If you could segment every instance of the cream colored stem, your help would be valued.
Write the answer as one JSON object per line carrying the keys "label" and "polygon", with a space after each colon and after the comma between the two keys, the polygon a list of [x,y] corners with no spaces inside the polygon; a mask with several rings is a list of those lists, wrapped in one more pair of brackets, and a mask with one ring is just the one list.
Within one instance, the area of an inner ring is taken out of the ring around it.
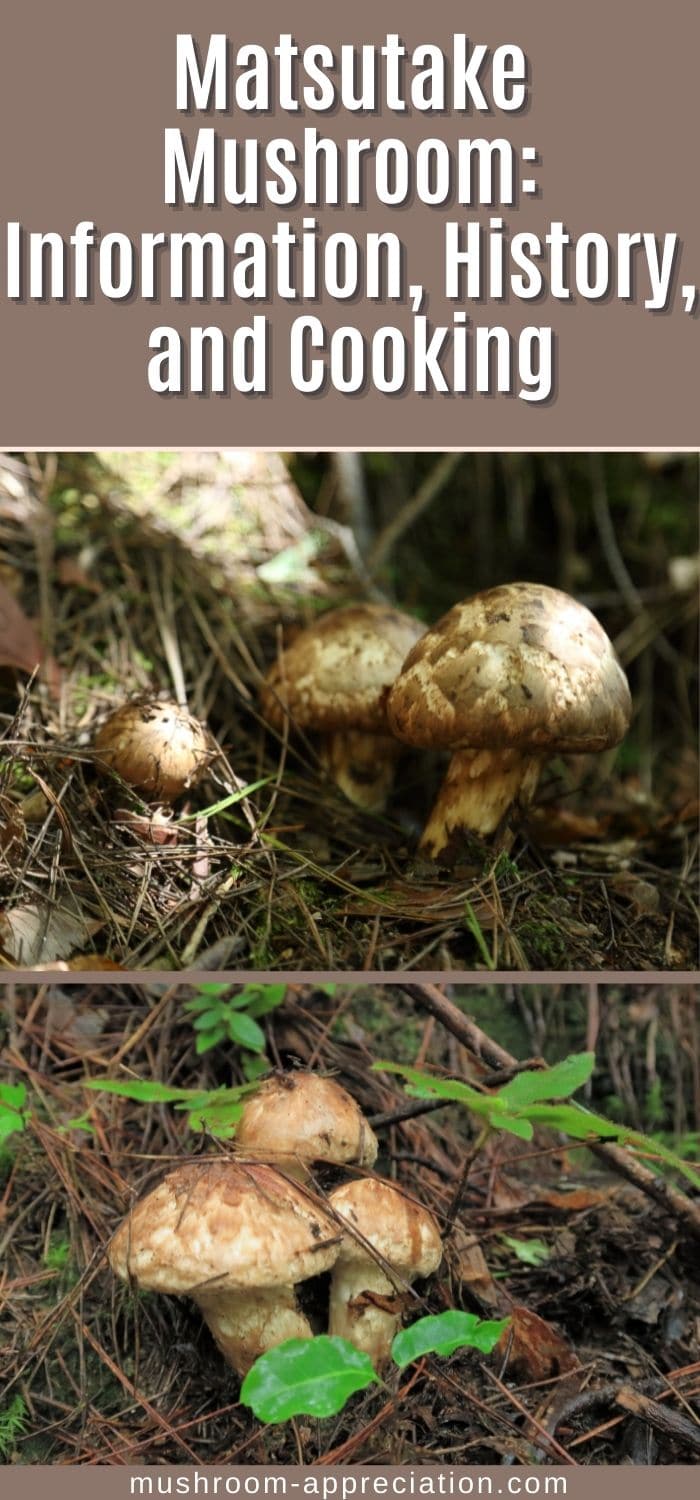
{"label": "cream colored stem", "polygon": [[328,734],[323,741],[321,759],[335,782],[351,803],[367,811],[382,812],[393,784],[396,763],[401,752],[399,743],[389,736],[356,731]]}
{"label": "cream colored stem", "polygon": [[198,1296],[195,1299],[216,1342],[226,1359],[240,1376],[244,1376],[257,1358],[267,1350],[291,1338],[312,1338],[313,1332],[307,1319],[298,1309],[293,1287],[276,1287],[269,1290],[250,1290]]}
{"label": "cream colored stem", "polygon": [[376,1263],[369,1260],[337,1266],[332,1275],[329,1316],[329,1334],[346,1338],[356,1347],[369,1355],[376,1368],[390,1358],[392,1340],[399,1328],[401,1320],[400,1304],[395,1314],[369,1302],[363,1302],[363,1292],[376,1293],[384,1299],[393,1297],[400,1298],[400,1293]]}
{"label": "cream colored stem", "polygon": [[420,850],[430,858],[438,859],[447,852],[454,836],[466,831],[487,836],[496,829],[512,804],[527,806],[534,796],[541,771],[542,757],[524,754],[513,750],[462,750],[454,754],[420,842]]}

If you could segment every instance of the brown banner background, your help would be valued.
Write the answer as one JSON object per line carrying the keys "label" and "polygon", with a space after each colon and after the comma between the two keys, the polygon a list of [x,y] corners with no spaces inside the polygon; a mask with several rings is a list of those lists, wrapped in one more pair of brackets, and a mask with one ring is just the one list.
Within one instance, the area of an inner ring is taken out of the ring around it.
{"label": "brown banner background", "polygon": [[[292,6],[277,0],[243,13],[208,0],[159,3],[125,0],[117,7],[65,0],[58,6],[27,0],[22,6],[5,6],[0,24],[0,138],[2,142],[2,220],[20,219],[28,229],[70,231],[80,218],[94,218],[102,232],[187,229],[235,234],[243,224],[260,230],[288,211],[236,215],[233,209],[176,212],[163,207],[162,129],[186,123],[175,109],[175,37],[178,30],[227,30],[235,45],[254,40],[273,43],[281,30],[292,30],[297,42],[379,41],[396,29],[409,47],[432,39],[446,46],[453,31],[466,29],[473,42],[519,42],[532,60],[532,105],[525,114],[461,118],[328,116],[213,116],[205,121],[227,134],[289,135],[311,123],[322,133],[349,135],[507,135],[517,145],[535,144],[543,161],[535,170],[543,195],[503,214],[513,231],[563,219],[569,231],[675,230],[684,242],[680,281],[700,282],[700,203],[696,189],[698,9],[683,0],[670,0],[663,6],[591,0],[585,5],[476,0],[466,11],[453,0],[440,0],[415,21],[398,0],[357,0],[349,11],[335,12],[319,0]],[[559,334],[559,395],[543,408],[513,398],[300,396],[285,385],[287,329],[300,304],[281,305],[275,313],[275,344],[279,356],[272,397],[159,398],[147,389],[147,332],[161,320],[183,328],[204,321],[234,327],[237,309],[220,303],[213,311],[112,303],[21,306],[1,301],[0,311],[0,442],[6,446],[229,444],[292,446],[695,446],[700,438],[698,387],[699,317],[647,313],[639,305],[530,303],[476,310],[479,322],[553,323]],[[333,228],[395,228],[408,242],[412,278],[437,287],[433,266],[441,264],[443,212],[417,206],[406,213],[326,211]],[[406,310],[337,305],[312,309],[331,324],[411,323]],[[439,296],[430,297],[430,320],[443,321]]]}
{"label": "brown banner background", "polygon": [[[151,1495],[189,1495],[204,1500],[216,1494],[219,1500],[227,1500],[227,1495],[275,1497],[279,1500],[295,1500],[306,1495],[313,1500],[324,1500],[388,1499],[403,1500],[391,1487],[392,1477],[401,1476],[405,1497],[420,1496],[420,1482],[431,1477],[433,1489],[422,1493],[439,1495],[438,1483],[443,1480],[445,1495],[464,1496],[559,1496],[561,1500],[636,1500],[657,1500],[661,1487],[668,1500],[682,1500],[696,1495],[698,1470],[689,1466],[659,1469],[648,1467],[518,1467],[515,1471],[497,1467],[347,1467],[258,1466],[198,1467],[163,1465],[156,1468],[86,1466],[75,1468],[41,1466],[3,1470],[3,1494],[10,1500],[43,1500],[49,1492],[54,1500],[91,1500],[95,1493],[107,1500],[137,1500],[141,1493],[148,1496],[148,1488],[131,1487],[134,1476],[150,1477]],[[285,1488],[275,1491],[267,1477],[284,1476]],[[491,1488],[479,1488],[479,1478],[490,1481]],[[227,1492],[225,1484],[227,1477],[233,1487]],[[213,1487],[219,1476],[219,1490]],[[517,1483],[520,1490],[508,1488]]]}

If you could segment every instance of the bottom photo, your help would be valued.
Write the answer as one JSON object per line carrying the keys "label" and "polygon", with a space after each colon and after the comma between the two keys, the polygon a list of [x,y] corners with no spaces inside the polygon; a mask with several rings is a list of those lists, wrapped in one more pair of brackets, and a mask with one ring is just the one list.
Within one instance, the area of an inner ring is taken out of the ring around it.
{"label": "bottom photo", "polygon": [[689,1465],[700,1459],[700,1010],[698,987],[681,984],[429,984],[415,976],[371,986],[353,978],[317,987],[287,982],[74,983],[4,984],[0,994],[0,1459],[4,1465]]}

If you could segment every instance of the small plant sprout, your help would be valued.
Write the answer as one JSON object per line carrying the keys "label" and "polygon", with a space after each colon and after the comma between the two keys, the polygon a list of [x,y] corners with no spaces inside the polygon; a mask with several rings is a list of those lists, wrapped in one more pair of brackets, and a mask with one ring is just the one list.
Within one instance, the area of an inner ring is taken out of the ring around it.
{"label": "small plant sprout", "polygon": [[535,1128],[540,1126],[560,1131],[581,1142],[612,1141],[654,1157],[681,1174],[696,1188],[700,1188],[700,1175],[678,1154],[657,1140],[622,1124],[616,1123],[569,1099],[592,1075],[595,1063],[594,1053],[571,1054],[549,1068],[537,1070],[524,1069],[499,1089],[482,1092],[459,1080],[438,1078],[410,1067],[388,1061],[377,1061],[373,1066],[376,1071],[400,1074],[406,1081],[408,1094],[416,1098],[437,1099],[460,1104],[481,1120],[487,1129],[504,1131],[527,1141],[533,1140]]}
{"label": "small plant sprout", "polygon": [[27,1122],[27,1113],[26,1109],[27,1095],[26,1086],[22,1083],[17,1084],[0,1084],[0,1145],[8,1139],[12,1134],[25,1131]]}
{"label": "small plant sprout", "polygon": [[[213,981],[201,983],[195,996],[184,1004],[184,1009],[192,1018],[192,1024],[196,1034],[196,1052],[201,1055],[227,1041],[261,1057],[265,1049],[265,1035],[258,1020],[284,1002],[287,989],[286,984],[259,985],[252,983],[237,990],[225,983]],[[259,1069],[249,1070],[249,1060],[245,1061],[246,1076],[255,1075]],[[265,1062],[262,1072],[268,1067]]]}
{"label": "small plant sprout", "polygon": [[[281,1422],[301,1414],[325,1419],[340,1412],[353,1394],[380,1381],[369,1356],[343,1337],[320,1335],[309,1341],[294,1340],[278,1346],[259,1358],[244,1379],[240,1395],[241,1403],[250,1407],[258,1419],[266,1423]],[[441,1314],[423,1317],[396,1335],[391,1346],[390,1359],[400,1369],[431,1354],[446,1358],[461,1349],[473,1349],[483,1354],[491,1353],[509,1325],[509,1320],[483,1321],[473,1314],[451,1309]]]}

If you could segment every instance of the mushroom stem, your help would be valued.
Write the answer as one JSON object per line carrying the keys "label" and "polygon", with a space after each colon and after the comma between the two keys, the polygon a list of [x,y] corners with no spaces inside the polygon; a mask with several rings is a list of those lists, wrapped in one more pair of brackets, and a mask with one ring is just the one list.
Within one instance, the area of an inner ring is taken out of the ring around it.
{"label": "mushroom stem", "polygon": [[356,806],[370,812],[382,812],[393,784],[395,769],[401,750],[399,743],[390,736],[357,731],[343,731],[325,735],[321,750],[321,759],[335,783],[349,800]]}
{"label": "mushroom stem", "polygon": [[[329,1333],[349,1340],[356,1347],[369,1355],[376,1368],[390,1358],[392,1341],[401,1324],[401,1294],[374,1260],[368,1259],[338,1265],[332,1273],[329,1314]],[[383,1301],[396,1298],[397,1310],[393,1312],[369,1299],[364,1300],[363,1293],[374,1294]]]}
{"label": "mushroom stem", "polygon": [[194,1298],[221,1352],[240,1376],[244,1376],[258,1357],[269,1349],[291,1338],[312,1338],[313,1332],[308,1320],[298,1309],[293,1287],[278,1287],[262,1290],[198,1294]]}
{"label": "mushroom stem", "polygon": [[496,829],[513,802],[525,807],[533,800],[544,757],[507,749],[502,750],[466,749],[455,752],[453,756],[420,841],[420,851],[430,858],[439,859],[448,849],[454,835],[464,832],[487,835]]}

